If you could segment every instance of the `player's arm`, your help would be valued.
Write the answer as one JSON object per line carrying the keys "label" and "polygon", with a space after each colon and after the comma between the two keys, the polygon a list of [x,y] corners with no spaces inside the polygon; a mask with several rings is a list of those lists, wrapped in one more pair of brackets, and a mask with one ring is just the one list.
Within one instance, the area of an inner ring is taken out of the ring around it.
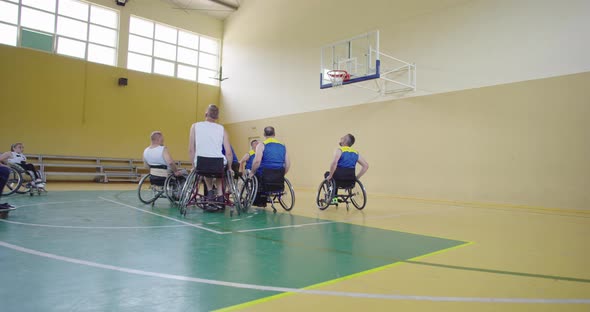
{"label": "player's arm", "polygon": [[263,144],[258,144],[258,145],[255,152],[255,157],[253,161],[251,172],[250,176],[253,176],[259,168],[264,150],[265,149],[265,145]]}
{"label": "player's arm", "polygon": [[369,167],[369,165],[367,161],[361,156],[359,155],[358,161],[357,161],[361,166],[361,170],[357,176],[356,178],[359,179],[366,173]]}
{"label": "player's arm", "polygon": [[224,133],[223,142],[225,150],[225,154],[227,161],[228,170],[232,171],[233,153],[229,142],[229,138],[227,133],[224,128]]}
{"label": "player's arm", "polygon": [[250,156],[249,153],[246,153],[240,160],[239,162],[240,166],[240,172],[244,172],[245,168],[245,165]]}
{"label": "player's arm", "polygon": [[337,148],[334,153],[333,159],[330,165],[330,169],[329,174],[326,178],[326,180],[328,180],[332,179],[334,172],[336,171],[338,162],[342,154],[342,153],[341,149]]}
{"label": "player's arm", "polygon": [[194,123],[191,127],[189,137],[189,159],[193,165],[194,167],[196,148],[196,144],[195,129],[195,125]]}
{"label": "player's arm", "polygon": [[0,154],[0,162],[4,162],[11,158],[12,158],[12,153],[10,152],[7,152]]}
{"label": "player's arm", "polygon": [[285,169],[285,173],[286,175],[290,168],[290,161],[287,151],[285,151],[285,165],[284,163]]}
{"label": "player's arm", "polygon": [[177,175],[180,173],[174,161],[167,148],[168,147],[164,147],[163,152],[163,156],[168,166],[173,173]]}

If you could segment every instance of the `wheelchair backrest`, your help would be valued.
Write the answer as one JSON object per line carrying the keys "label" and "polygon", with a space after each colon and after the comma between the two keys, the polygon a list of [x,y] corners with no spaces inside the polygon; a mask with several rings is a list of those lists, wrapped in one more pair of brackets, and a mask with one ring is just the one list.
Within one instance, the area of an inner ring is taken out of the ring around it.
{"label": "wheelchair backrest", "polygon": [[275,169],[264,168],[262,171],[261,182],[261,186],[263,191],[270,192],[279,192],[284,190],[284,184],[285,168]]}

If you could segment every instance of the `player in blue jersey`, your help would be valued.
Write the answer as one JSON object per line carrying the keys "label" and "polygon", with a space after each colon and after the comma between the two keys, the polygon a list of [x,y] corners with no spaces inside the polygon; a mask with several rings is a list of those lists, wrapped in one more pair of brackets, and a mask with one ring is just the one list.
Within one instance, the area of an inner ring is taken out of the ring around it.
{"label": "player in blue jersey", "polygon": [[[351,179],[350,174],[354,175],[358,180],[365,174],[369,167],[369,165],[365,159],[355,150],[351,147],[355,142],[355,137],[351,134],[347,134],[340,139],[339,143],[340,147],[335,150],[334,157],[330,166],[330,171],[326,172],[325,177],[327,181],[333,178],[336,180],[347,180]],[[357,163],[361,165],[361,169],[359,173],[355,175],[355,169]]]}

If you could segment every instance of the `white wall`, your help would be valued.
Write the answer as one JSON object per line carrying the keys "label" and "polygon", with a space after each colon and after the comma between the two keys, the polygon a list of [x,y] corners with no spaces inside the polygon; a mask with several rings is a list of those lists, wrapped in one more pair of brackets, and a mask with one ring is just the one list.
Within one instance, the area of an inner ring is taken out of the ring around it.
{"label": "white wall", "polygon": [[[225,22],[222,62],[225,76],[231,77],[222,83],[222,100],[225,122],[236,122],[386,100],[373,92],[353,87],[345,87],[338,90],[319,90],[319,46],[375,29],[381,30],[381,51],[417,64],[418,68],[418,91],[404,96],[424,95],[590,71],[590,0],[553,1],[549,0],[434,0],[412,1],[382,0],[349,1],[335,0],[310,1],[273,0],[249,0]],[[342,22],[334,26],[335,20]]]}
{"label": "white wall", "polygon": [[120,15],[119,44],[119,53],[117,66],[126,68],[126,63],[129,32],[129,21],[130,15],[134,15],[194,32],[203,35],[219,39],[221,39],[223,34],[223,21],[214,18],[198,12],[189,10],[185,11],[173,8],[172,4],[159,0],[136,0],[130,1],[124,6],[117,6],[114,0],[91,0],[91,2],[118,10]]}

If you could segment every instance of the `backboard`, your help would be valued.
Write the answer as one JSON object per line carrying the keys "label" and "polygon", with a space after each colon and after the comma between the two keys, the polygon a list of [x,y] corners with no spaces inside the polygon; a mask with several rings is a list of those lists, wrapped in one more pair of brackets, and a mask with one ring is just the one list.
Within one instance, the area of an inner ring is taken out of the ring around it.
{"label": "backboard", "polygon": [[344,85],[356,82],[379,78],[379,31],[377,30],[323,46],[321,49],[321,61],[320,84],[321,89],[332,87],[332,83],[328,74],[329,71],[336,70],[346,70],[351,77],[343,82]]}

